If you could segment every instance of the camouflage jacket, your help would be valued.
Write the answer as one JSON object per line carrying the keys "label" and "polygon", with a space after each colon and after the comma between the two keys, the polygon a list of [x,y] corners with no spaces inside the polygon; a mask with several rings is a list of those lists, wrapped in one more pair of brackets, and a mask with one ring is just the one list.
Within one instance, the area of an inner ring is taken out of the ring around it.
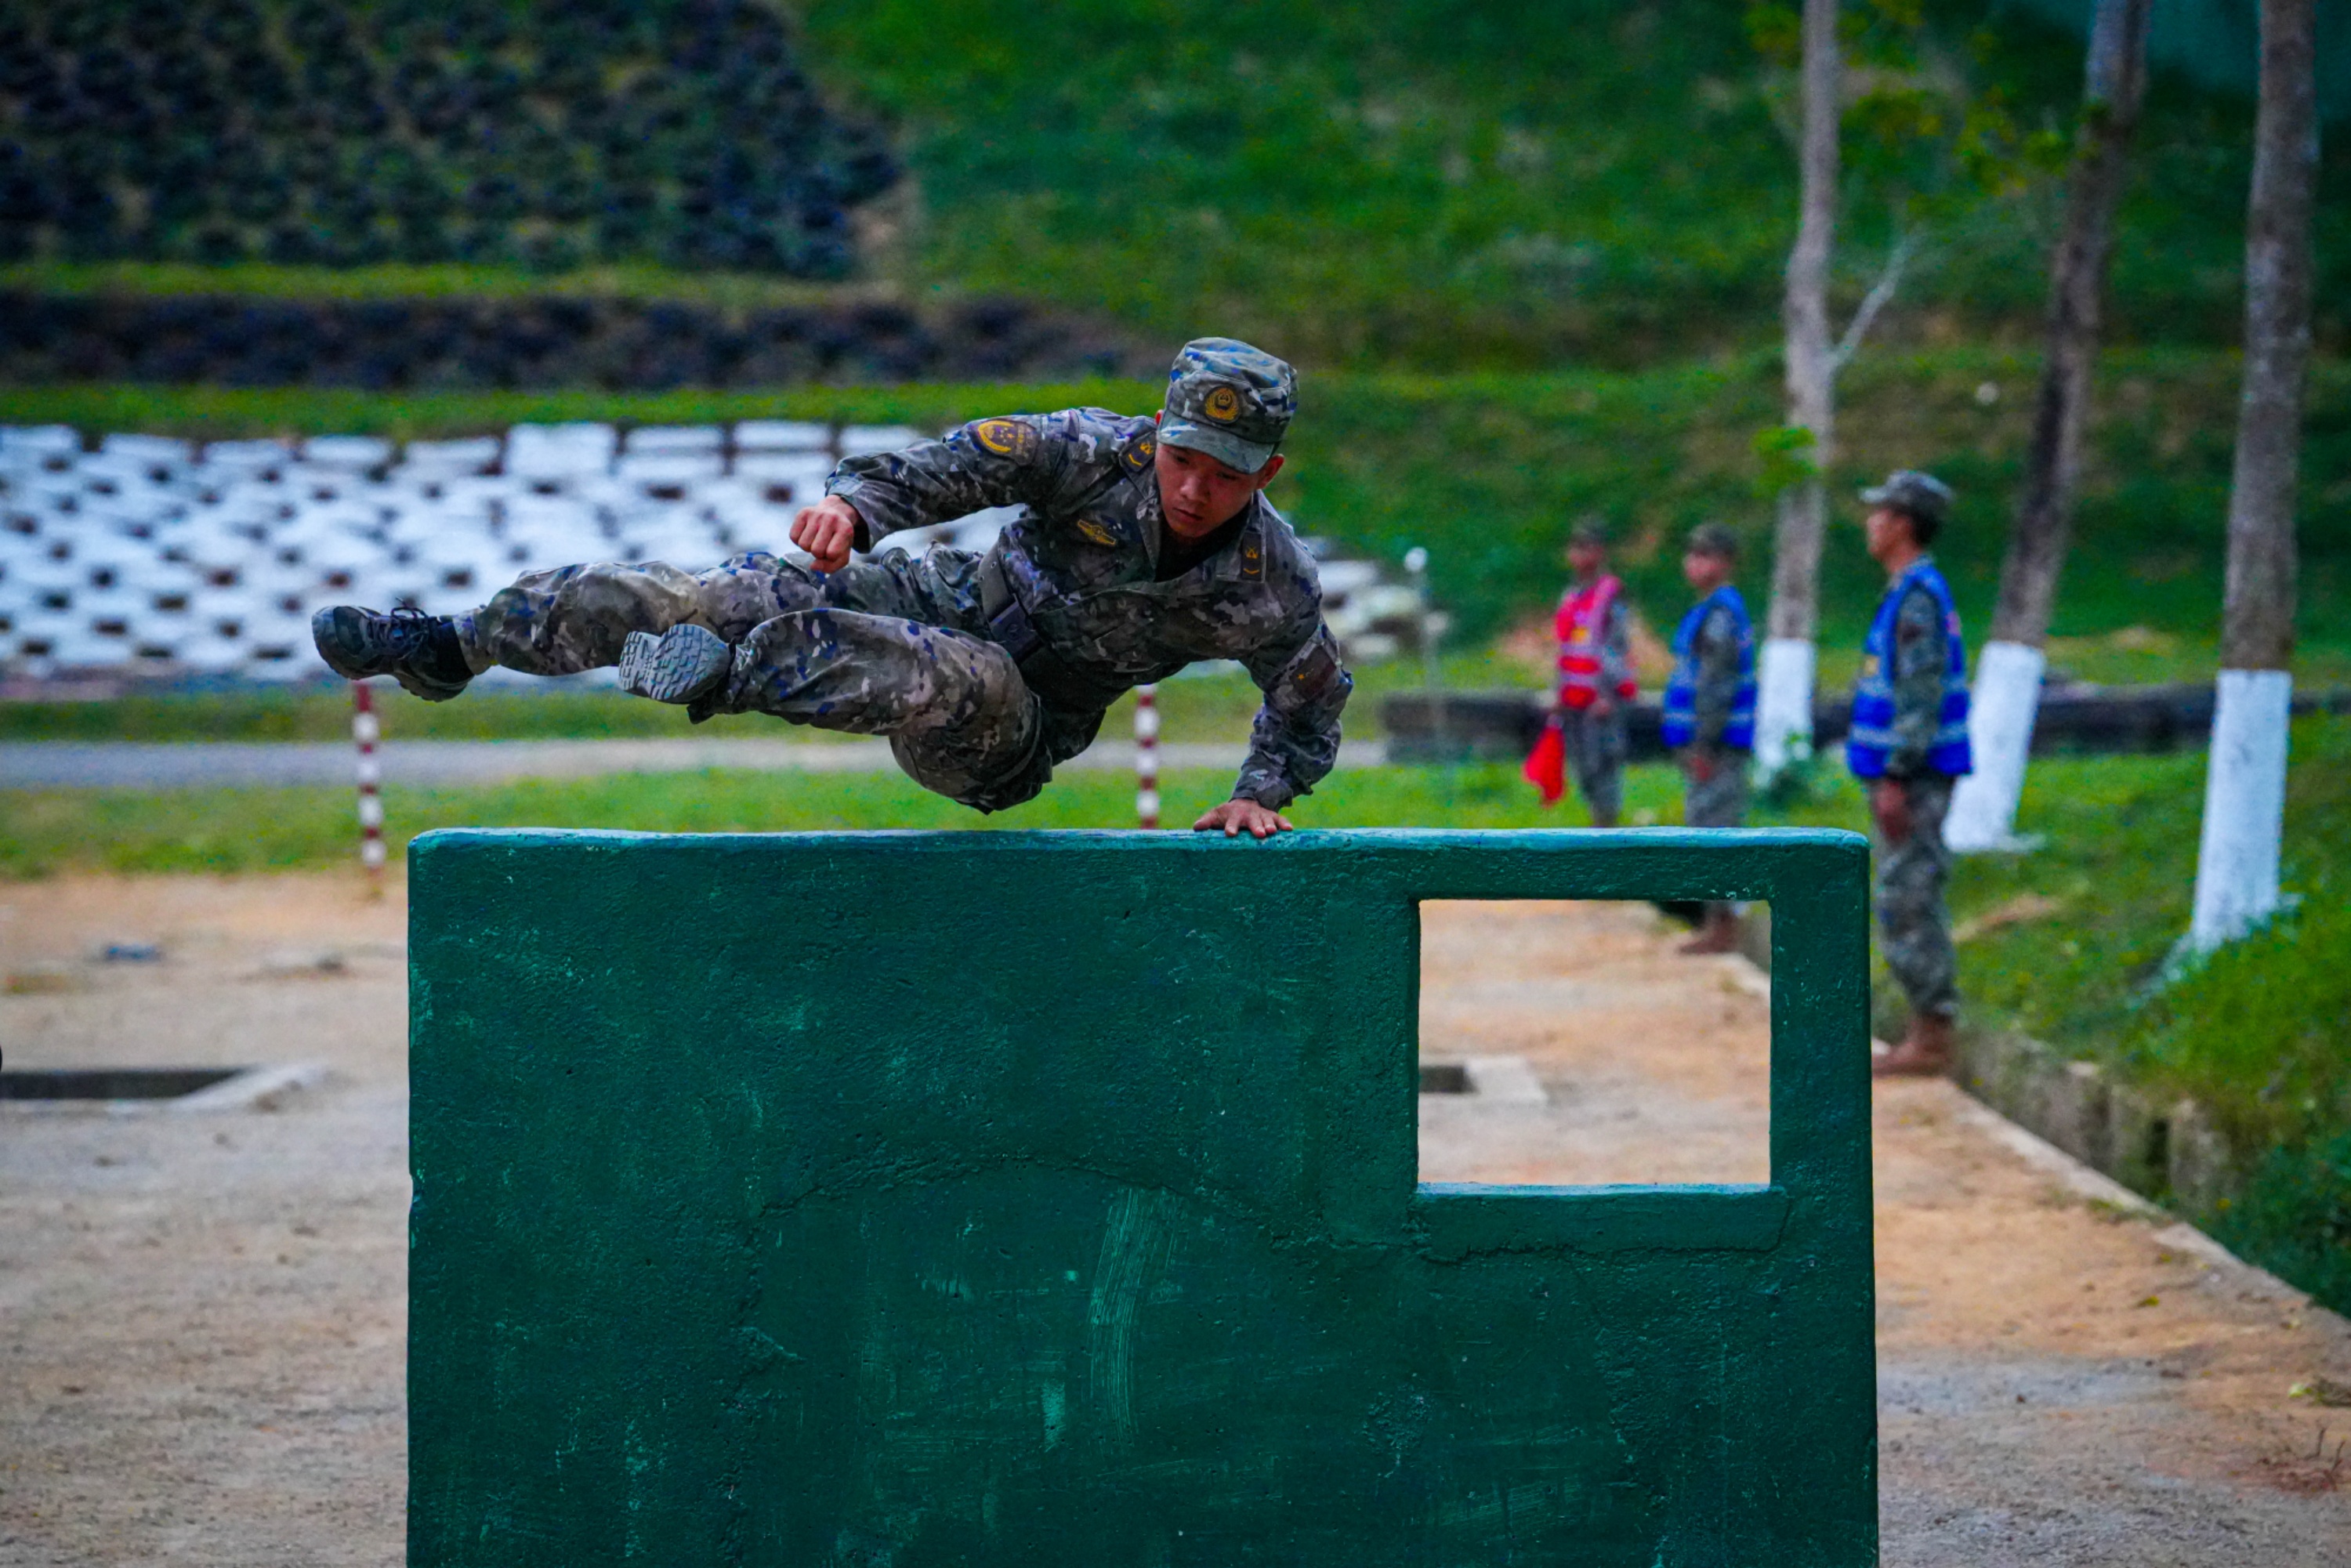
{"label": "camouflage jacket", "polygon": [[1930,770],[1928,759],[1938,734],[1950,652],[1941,608],[1926,587],[1914,585],[1897,606],[1894,636],[1896,651],[1891,674],[1896,707],[1893,735],[1885,767],[1887,777],[1904,779]]}
{"label": "camouflage jacket", "polygon": [[870,549],[890,534],[1009,505],[1025,508],[994,549],[1007,580],[1046,645],[1066,664],[1099,683],[1121,690],[1162,679],[1199,660],[1239,661],[1265,695],[1235,792],[1277,809],[1306,792],[1334,766],[1351,682],[1322,617],[1314,561],[1273,506],[1255,497],[1238,534],[1225,547],[1169,581],[1155,580],[1165,531],[1154,465],[1154,422],[1090,408],[982,420],[903,451],[843,461],[828,484],[828,493],[847,499],[861,516],[858,547]]}
{"label": "camouflage jacket", "polygon": [[1711,751],[1719,748],[1738,704],[1742,677],[1739,625],[1731,609],[1718,602],[1702,622],[1693,643],[1698,672],[1694,697],[1694,746]]}

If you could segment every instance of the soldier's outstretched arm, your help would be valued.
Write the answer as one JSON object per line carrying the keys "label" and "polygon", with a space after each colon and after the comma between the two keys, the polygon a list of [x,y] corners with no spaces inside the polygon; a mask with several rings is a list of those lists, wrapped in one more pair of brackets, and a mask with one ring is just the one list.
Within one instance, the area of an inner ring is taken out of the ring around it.
{"label": "soldier's outstretched arm", "polygon": [[1336,640],[1317,617],[1302,642],[1276,644],[1251,655],[1245,663],[1265,695],[1252,727],[1251,747],[1233,790],[1235,801],[1248,800],[1274,811],[1311,790],[1334,767],[1341,738],[1340,717],[1353,685],[1342,663]]}
{"label": "soldier's outstretched arm", "polygon": [[[919,443],[899,451],[842,460],[827,482],[827,497],[846,503],[854,516],[852,547],[866,550],[890,533],[950,520],[998,506],[1047,506],[1069,469],[1070,438],[1061,414],[996,416],[965,424],[941,439]],[[820,506],[800,514],[810,518],[827,509]]]}

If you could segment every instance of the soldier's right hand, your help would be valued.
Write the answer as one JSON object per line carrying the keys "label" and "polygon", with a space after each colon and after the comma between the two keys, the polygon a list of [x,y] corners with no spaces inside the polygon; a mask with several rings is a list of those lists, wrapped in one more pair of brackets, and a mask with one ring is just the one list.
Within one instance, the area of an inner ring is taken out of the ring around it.
{"label": "soldier's right hand", "polygon": [[790,528],[790,541],[811,556],[816,570],[827,572],[837,571],[847,566],[861,517],[848,501],[838,497],[829,497],[816,505],[800,510]]}

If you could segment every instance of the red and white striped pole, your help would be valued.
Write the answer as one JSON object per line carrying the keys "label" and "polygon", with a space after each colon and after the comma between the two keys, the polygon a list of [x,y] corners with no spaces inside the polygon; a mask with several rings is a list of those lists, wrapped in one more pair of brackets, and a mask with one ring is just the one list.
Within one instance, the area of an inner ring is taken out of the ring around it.
{"label": "red and white striped pole", "polygon": [[1159,769],[1157,747],[1160,719],[1155,706],[1155,685],[1144,685],[1135,689],[1134,733],[1136,748],[1137,795],[1136,805],[1139,827],[1144,831],[1156,830],[1160,824]]}
{"label": "red and white striped pole", "polygon": [[357,747],[358,818],[361,828],[361,862],[369,878],[371,895],[381,896],[386,854],[381,831],[383,817],[380,790],[380,768],[374,752],[381,733],[370,687],[363,682],[353,682],[352,735]]}

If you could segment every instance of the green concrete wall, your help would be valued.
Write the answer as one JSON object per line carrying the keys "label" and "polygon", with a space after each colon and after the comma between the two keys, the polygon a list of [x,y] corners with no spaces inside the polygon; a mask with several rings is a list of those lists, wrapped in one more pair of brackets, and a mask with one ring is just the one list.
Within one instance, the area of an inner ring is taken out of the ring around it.
{"label": "green concrete wall", "polygon": [[[1301,832],[1263,846],[1181,834],[980,833],[686,837],[471,831],[428,835],[412,847],[413,1134],[410,1562],[416,1564],[1160,1565],[1861,1565],[1876,1560],[1864,845],[1850,834]],[[1416,1183],[1418,899],[1768,898],[1774,906],[1771,1184],[1768,1187],[1465,1188]]]}

